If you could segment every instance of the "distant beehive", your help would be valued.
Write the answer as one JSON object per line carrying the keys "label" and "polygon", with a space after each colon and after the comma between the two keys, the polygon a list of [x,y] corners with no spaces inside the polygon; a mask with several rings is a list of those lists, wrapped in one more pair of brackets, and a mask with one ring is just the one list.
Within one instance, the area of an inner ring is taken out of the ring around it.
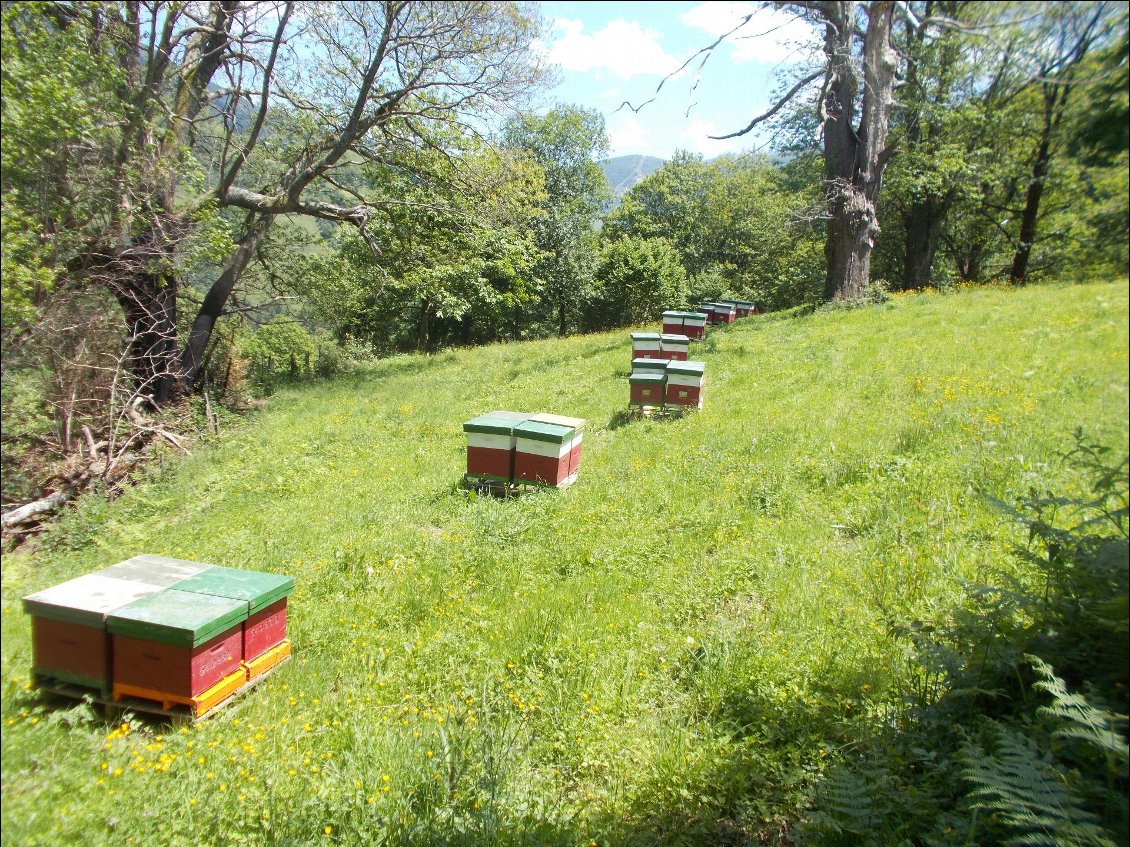
{"label": "distant beehive", "polygon": [[661,358],[661,342],[659,333],[631,333],[632,345],[632,358],[650,358],[654,359]]}
{"label": "distant beehive", "polygon": [[686,361],[684,362],[672,362],[668,365],[665,398],[665,404],[669,406],[679,406],[695,408],[703,408],[703,390],[705,379],[705,363],[698,361]]}
{"label": "distant beehive", "polygon": [[690,338],[684,334],[672,334],[664,333],[660,335],[661,353],[661,358],[676,361],[683,361],[687,360],[689,351]]}

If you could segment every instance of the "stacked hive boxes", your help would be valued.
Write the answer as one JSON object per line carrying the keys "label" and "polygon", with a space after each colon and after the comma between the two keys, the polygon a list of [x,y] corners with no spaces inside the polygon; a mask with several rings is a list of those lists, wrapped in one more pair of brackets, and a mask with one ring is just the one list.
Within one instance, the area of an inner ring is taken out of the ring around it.
{"label": "stacked hive boxes", "polygon": [[[174,704],[188,705],[197,716],[224,700],[253,676],[260,674],[291,654],[286,635],[286,599],[294,586],[291,578],[154,556],[140,556],[24,598],[24,607],[33,620],[33,676],[42,684],[66,683],[92,689],[103,697],[135,696],[158,703],[167,710]],[[257,587],[253,593],[216,589],[225,584]]]}
{"label": "stacked hive boxes", "polygon": [[25,597],[23,601],[24,609],[32,617],[33,653],[33,677],[48,678],[98,690],[102,694],[109,694],[112,686],[112,664],[110,638],[106,628],[106,617],[115,610],[156,593],[164,588],[211,566],[206,564],[149,556],[140,556],[94,573],[88,574]]}
{"label": "stacked hive boxes", "polygon": [[586,423],[583,419],[547,414],[535,414],[495,411],[464,423],[468,444],[466,480],[472,484],[491,483],[526,483],[561,488],[571,485],[578,476],[583,432]]}
{"label": "stacked hive boxes", "polygon": [[665,405],[671,407],[694,408],[701,409],[703,405],[703,390],[705,378],[705,363],[697,361],[670,362],[667,369]]}
{"label": "stacked hive boxes", "polygon": [[464,423],[463,428],[467,436],[467,480],[473,482],[497,482],[508,483],[513,481],[515,441],[514,429],[516,425],[530,418],[531,414],[500,411],[493,411]]}
{"label": "stacked hive boxes", "polygon": [[659,333],[632,333],[632,359],[643,358],[656,359],[661,358],[661,337]]}

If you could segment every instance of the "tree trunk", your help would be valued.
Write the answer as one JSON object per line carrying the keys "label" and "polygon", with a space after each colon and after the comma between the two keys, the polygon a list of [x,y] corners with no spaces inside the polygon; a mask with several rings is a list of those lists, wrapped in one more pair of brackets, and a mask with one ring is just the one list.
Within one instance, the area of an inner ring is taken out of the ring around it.
{"label": "tree trunk", "polygon": [[115,293],[124,313],[129,331],[129,359],[131,371],[135,377],[137,394],[149,397],[154,405],[161,406],[174,396],[177,386],[177,282],[174,275],[160,276],[138,270],[135,274],[117,278],[113,284]]}
{"label": "tree trunk", "polygon": [[563,295],[559,302],[558,309],[559,337],[565,337],[567,327],[566,320],[566,302]]}
{"label": "tree trunk", "polygon": [[912,204],[904,218],[906,236],[903,275],[900,287],[904,290],[915,290],[930,286],[932,268],[937,250],[941,242],[943,226],[953,201],[953,190],[943,197],[931,195]]}
{"label": "tree trunk", "polygon": [[826,300],[850,301],[862,298],[869,283],[871,252],[880,229],[875,207],[888,154],[886,143],[894,87],[897,56],[890,43],[893,9],[892,2],[873,2],[867,6],[868,24],[864,38],[863,91],[859,130],[853,126],[854,105],[859,83],[851,58],[857,4],[853,2],[828,2],[820,5],[826,21],[825,52],[828,59],[828,79],[824,101],[825,192],[829,216],[825,249],[827,272],[824,294]]}
{"label": "tree trunk", "polygon": [[272,215],[262,215],[249,218],[249,229],[225,264],[216,280],[210,288],[197,314],[184,349],[181,354],[179,373],[182,385],[186,391],[191,391],[197,384],[204,359],[204,353],[213,330],[233,289],[252,258],[256,249],[266,235],[274,219]]}
{"label": "tree trunk", "polygon": [[431,301],[427,298],[422,298],[417,330],[417,350],[422,352],[427,350],[430,339],[430,330],[432,306]]}
{"label": "tree trunk", "polygon": [[1066,101],[1067,88],[1061,97],[1057,97],[1056,93],[1045,94],[1044,122],[1030,180],[1027,187],[1019,234],[1019,241],[1010,270],[1010,282],[1014,285],[1024,285],[1027,280],[1028,267],[1032,248],[1036,237],[1039,208],[1050,163],[1050,153],[1051,139],[1056,121],[1053,116],[1057,99],[1061,104]]}

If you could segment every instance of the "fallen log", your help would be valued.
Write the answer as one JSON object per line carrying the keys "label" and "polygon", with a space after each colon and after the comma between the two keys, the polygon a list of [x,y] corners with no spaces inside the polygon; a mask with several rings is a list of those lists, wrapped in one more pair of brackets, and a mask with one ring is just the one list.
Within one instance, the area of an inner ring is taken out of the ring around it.
{"label": "fallen log", "polygon": [[31,521],[56,510],[68,500],[70,496],[68,492],[61,490],[40,499],[0,514],[0,519],[3,529],[8,530]]}

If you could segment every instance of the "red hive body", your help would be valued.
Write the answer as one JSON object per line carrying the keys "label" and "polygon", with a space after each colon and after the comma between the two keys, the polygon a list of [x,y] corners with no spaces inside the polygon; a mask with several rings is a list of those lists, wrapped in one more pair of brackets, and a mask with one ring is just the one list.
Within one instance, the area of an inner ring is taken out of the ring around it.
{"label": "red hive body", "polygon": [[665,400],[666,405],[696,408],[701,408],[703,404],[703,396],[702,392],[705,379],[705,366],[703,362],[673,362],[668,367]]}
{"label": "red hive body", "polygon": [[656,333],[632,333],[632,359],[640,358],[657,359],[662,357],[661,352],[660,334]]}
{"label": "red hive body", "polygon": [[184,698],[198,696],[225,678],[240,670],[243,637],[241,627],[236,627],[197,647],[184,647],[119,635],[113,636],[114,675],[115,683],[154,690]]}
{"label": "red hive body", "polygon": [[515,425],[530,418],[530,414],[502,411],[494,411],[466,422],[463,426],[467,439],[467,477],[508,482],[513,480],[515,439],[513,430]]}
{"label": "red hive body", "polygon": [[180,590],[173,587],[114,611],[107,618],[107,627],[112,637],[114,694],[139,694],[156,699],[172,699],[178,702],[201,695],[211,687],[236,674],[242,674],[243,623],[247,618],[247,601]]}
{"label": "red hive body", "polygon": [[248,618],[243,627],[243,655],[245,661],[251,661],[282,642],[286,639],[287,610],[287,600],[284,598]]}
{"label": "red hive body", "polygon": [[575,477],[572,461],[575,440],[579,448],[580,433],[573,427],[545,421],[532,420],[516,425],[515,480],[555,487],[564,487],[572,483]]}

